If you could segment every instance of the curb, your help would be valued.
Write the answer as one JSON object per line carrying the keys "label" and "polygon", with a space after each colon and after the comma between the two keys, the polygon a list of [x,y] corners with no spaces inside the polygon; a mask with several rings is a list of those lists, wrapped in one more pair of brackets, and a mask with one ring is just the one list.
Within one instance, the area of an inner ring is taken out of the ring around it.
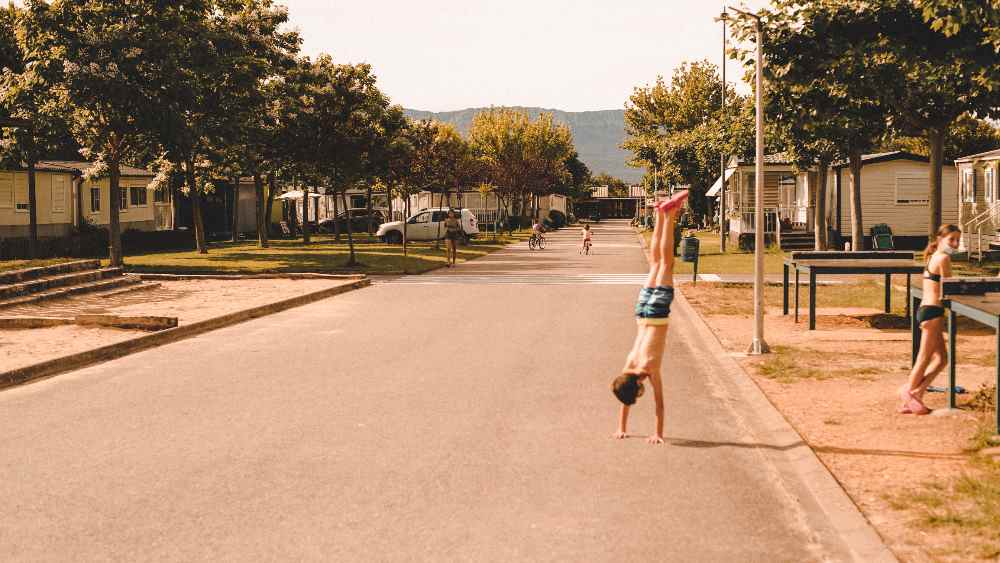
{"label": "curb", "polygon": [[0,373],[0,389],[11,387],[74,370],[205,333],[214,330],[286,310],[344,293],[370,285],[371,281],[367,278],[276,302],[243,310],[216,317],[86,351],[69,355],[13,370]]}
{"label": "curb", "polygon": [[134,273],[129,275],[145,281],[152,280],[172,281],[187,280],[236,280],[259,279],[289,279],[293,280],[302,279],[365,279],[365,274],[335,274],[313,273],[290,273],[234,274],[179,274],[157,273]]}
{"label": "curb", "polygon": [[712,380],[730,396],[728,403],[756,442],[781,445],[775,448],[757,448],[773,464],[790,499],[798,508],[802,521],[814,534],[817,548],[840,547],[843,555],[821,553],[822,560],[841,560],[844,555],[857,562],[899,562],[875,529],[808,444],[766,396],[740,364],[728,353],[702,316],[687,302],[682,290],[676,293],[675,304],[683,316],[690,318],[693,334],[681,336],[691,346],[701,346],[710,358],[719,365]]}

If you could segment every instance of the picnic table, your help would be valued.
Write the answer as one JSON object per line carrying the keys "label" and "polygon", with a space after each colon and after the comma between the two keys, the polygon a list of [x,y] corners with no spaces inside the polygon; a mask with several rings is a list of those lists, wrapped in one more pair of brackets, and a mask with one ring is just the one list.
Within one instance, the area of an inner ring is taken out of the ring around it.
{"label": "picnic table", "polygon": [[816,286],[817,278],[822,275],[843,275],[880,274],[885,276],[885,313],[891,312],[891,279],[893,274],[905,274],[907,278],[907,317],[910,313],[910,303],[909,290],[912,280],[912,275],[921,273],[924,267],[914,262],[914,253],[905,251],[863,251],[849,252],[827,251],[794,252],[783,260],[783,315],[789,315],[789,297],[790,273],[794,270],[794,281],[795,295],[794,299],[795,321],[798,323],[800,274],[804,273],[809,276],[809,330],[815,330],[816,318]]}
{"label": "picnic table", "polygon": [[[998,386],[1000,391],[1000,278],[947,278],[942,281],[943,289],[942,307],[946,309],[948,348],[948,408],[956,408],[957,316],[961,315],[993,328],[996,334],[995,344],[997,355],[995,367]],[[911,365],[915,363],[921,340],[921,331],[916,319],[916,313],[919,302],[923,297],[922,287],[918,285],[911,289],[911,308],[913,312],[911,319],[912,342]],[[996,414],[996,430],[1000,434],[1000,408]]]}

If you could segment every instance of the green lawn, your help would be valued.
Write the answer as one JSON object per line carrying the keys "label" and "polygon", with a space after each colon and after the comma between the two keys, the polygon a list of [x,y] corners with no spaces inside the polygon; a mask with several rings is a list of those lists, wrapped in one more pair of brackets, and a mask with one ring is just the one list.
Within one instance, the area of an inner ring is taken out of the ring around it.
{"label": "green lawn", "polygon": [[[348,266],[349,251],[345,236],[338,244],[332,236],[319,235],[308,246],[300,240],[272,240],[270,248],[262,249],[257,247],[256,242],[210,244],[208,255],[191,251],[150,253],[126,256],[125,261],[129,271],[149,273],[230,273],[314,272],[325,273],[420,273],[446,266],[446,261],[443,241],[440,249],[435,249],[433,243],[409,243],[407,256],[403,257],[402,246],[367,242],[355,244],[356,258],[360,265],[353,267]],[[460,246],[458,256],[460,262],[475,259],[500,249],[511,242],[525,240],[529,234],[516,231],[512,237],[504,235],[496,243],[488,236],[467,246]]]}
{"label": "green lawn", "polygon": [[[721,252],[720,238],[718,232],[699,232],[695,234],[700,241],[699,273],[724,274],[752,274],[754,270],[754,254],[742,251],[729,245],[725,254]],[[772,274],[781,274],[784,255],[780,250],[774,248],[767,251],[765,255],[765,273]],[[679,258],[675,266],[675,274],[693,273],[693,264],[682,262]],[[644,231],[642,234],[648,245],[653,231]]]}
{"label": "green lawn", "polygon": [[[695,286],[685,285],[684,291],[689,300],[705,315],[753,315],[753,287],[746,284],[726,284],[700,283]],[[858,283],[824,286],[817,289],[817,307],[842,308],[856,307],[881,310],[884,306],[884,287],[875,281],[865,280]],[[764,289],[764,299],[766,307],[781,307],[783,294],[782,287],[768,284]],[[905,317],[906,293],[895,288],[892,292],[892,302],[893,314]],[[800,314],[808,315],[808,298],[807,288],[800,288]],[[794,291],[789,292],[790,305],[794,303]]]}
{"label": "green lawn", "polygon": [[0,261],[0,271],[6,271],[37,267],[48,266],[73,261],[80,260],[75,258],[54,258],[52,259],[26,260],[10,260]]}

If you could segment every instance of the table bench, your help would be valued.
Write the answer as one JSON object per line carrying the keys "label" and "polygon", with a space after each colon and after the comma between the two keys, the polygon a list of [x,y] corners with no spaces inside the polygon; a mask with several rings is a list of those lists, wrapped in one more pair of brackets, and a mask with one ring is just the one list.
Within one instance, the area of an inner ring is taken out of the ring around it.
{"label": "table bench", "polygon": [[865,251],[852,252],[818,251],[814,252],[794,252],[783,261],[783,315],[789,315],[789,298],[790,272],[795,271],[795,321],[798,323],[800,274],[805,272],[809,277],[809,330],[815,330],[816,318],[816,282],[819,275],[863,275],[881,274],[885,276],[885,313],[891,313],[891,278],[893,274],[905,274],[907,278],[907,316],[910,317],[910,302],[909,290],[912,282],[912,275],[922,273],[924,267],[914,262],[914,253],[902,251],[883,251],[873,252]]}

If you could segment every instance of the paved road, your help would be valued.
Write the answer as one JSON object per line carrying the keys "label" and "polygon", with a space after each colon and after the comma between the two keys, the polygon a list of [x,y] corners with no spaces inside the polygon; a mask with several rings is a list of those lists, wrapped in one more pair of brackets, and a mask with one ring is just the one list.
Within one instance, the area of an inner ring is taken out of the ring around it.
{"label": "paved road", "polygon": [[315,560],[806,561],[838,557],[837,546],[823,545],[759,448],[747,447],[734,411],[710,383],[684,318],[674,321],[666,374],[667,445],[654,447],[640,439],[653,429],[652,401],[644,397],[633,414],[634,439],[612,440],[617,406],[608,389],[635,331],[630,312],[645,262],[635,237],[626,225],[606,222],[596,226],[594,256],[578,255],[575,231],[551,234],[547,250],[532,253],[523,244],[455,269],[412,279],[385,280],[362,290],[0,394],[0,561],[73,560]]}

